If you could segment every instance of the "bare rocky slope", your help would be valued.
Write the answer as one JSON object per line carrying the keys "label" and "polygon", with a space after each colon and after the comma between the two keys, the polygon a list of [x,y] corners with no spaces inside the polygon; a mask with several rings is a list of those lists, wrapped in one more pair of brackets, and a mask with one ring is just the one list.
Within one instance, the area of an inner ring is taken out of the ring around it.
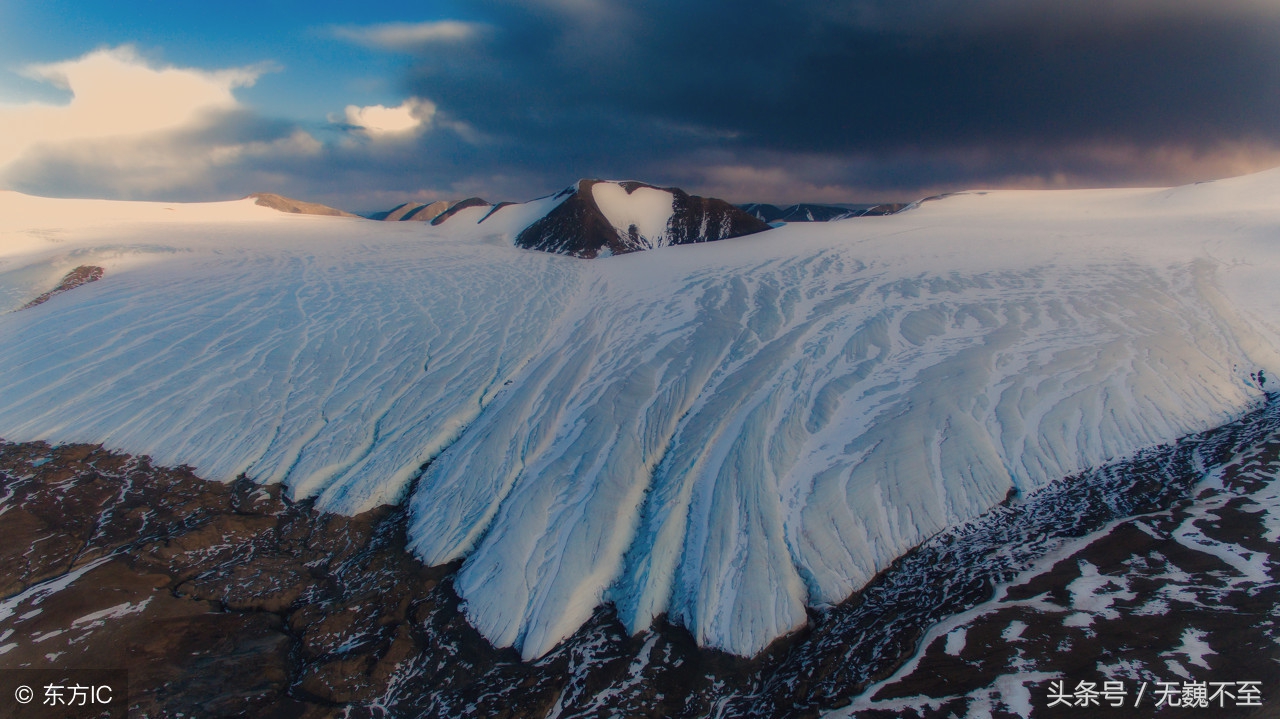
{"label": "bare rocky slope", "polygon": [[[521,247],[590,258],[604,254],[622,254],[658,246],[700,243],[748,235],[769,229],[768,225],[754,216],[722,200],[689,195],[679,188],[661,188],[637,182],[606,183],[600,180],[584,179],[555,196],[562,203],[518,234],[516,244]],[[654,203],[657,231],[645,233],[639,223],[652,218],[640,216],[628,221],[626,204],[641,190],[649,193],[671,195],[665,208],[661,197]],[[602,208],[596,188],[602,185],[616,185],[626,192],[626,198],[614,198],[614,204]],[[612,218],[609,210],[619,209]]]}
{"label": "bare rocky slope", "polygon": [[66,274],[53,289],[43,293],[24,305],[19,309],[27,309],[40,305],[57,295],[95,281],[101,279],[105,272],[102,267],[90,265],[82,265],[76,267]]}
{"label": "bare rocky slope", "polygon": [[[449,222],[461,212],[474,208],[488,208],[485,212],[470,216],[469,222],[481,225],[510,207],[545,207],[525,220],[530,224],[520,228],[514,242],[519,247],[585,258],[621,254],[663,246],[699,243],[743,236],[770,229],[760,210],[748,211],[721,200],[690,195],[679,188],[663,188],[639,182],[583,179],[557,194],[525,203],[501,202],[495,204],[478,197],[457,201],[437,201],[427,204],[408,202],[368,217],[382,221],[424,221],[435,227]],[[859,214],[849,210],[805,205],[826,220]],[[771,219],[777,214],[777,208],[772,208]]]}
{"label": "bare rocky slope", "polygon": [[386,212],[381,212],[370,215],[369,219],[384,221],[430,221],[450,207],[454,202],[443,200],[439,200],[427,204],[412,202],[403,203]]}
{"label": "bare rocky slope", "polygon": [[1151,695],[1132,706],[1141,684],[1259,681],[1258,706],[1215,705],[1213,717],[1274,717],[1278,712],[1280,556],[1271,537],[1280,514],[1280,402],[1269,405],[1237,422],[1067,480],[928,541],[842,605],[814,612],[812,625],[750,660],[698,648],[686,630],[665,623],[629,638],[611,609],[603,608],[564,644],[538,661],[521,662],[515,650],[495,650],[468,624],[451,584],[457,565],[427,569],[406,552],[404,508],[384,507],[352,518],[323,514],[246,480],[221,484],[86,445],[0,444],[0,688],[8,698],[33,667],[81,678],[105,667],[128,670],[130,716],[812,717],[828,711],[854,717],[1077,716],[1075,707],[1049,709],[1051,683],[1122,681],[1128,693],[1124,707],[1092,706],[1093,716],[1162,716]]}
{"label": "bare rocky slope", "polygon": [[539,206],[547,208],[531,216],[515,237],[515,244],[519,247],[585,258],[621,254],[663,246],[700,243],[742,236],[771,229],[759,216],[721,200],[690,195],[679,188],[665,188],[634,181],[613,182],[594,179],[583,179],[553,196],[524,203],[501,202],[494,204],[478,197],[457,201],[437,201],[429,204],[405,203],[387,212],[370,215],[371,219],[386,221],[425,221],[434,226],[444,225],[466,209],[489,208],[468,221],[481,225],[510,207]]}

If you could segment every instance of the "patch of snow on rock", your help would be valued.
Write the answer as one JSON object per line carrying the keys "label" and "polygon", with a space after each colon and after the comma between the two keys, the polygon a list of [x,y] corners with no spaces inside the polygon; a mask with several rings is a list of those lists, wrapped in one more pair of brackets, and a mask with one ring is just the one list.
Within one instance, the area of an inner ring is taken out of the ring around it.
{"label": "patch of snow on rock", "polygon": [[1211,668],[1206,659],[1207,655],[1216,654],[1205,640],[1206,632],[1192,628],[1186,628],[1183,633],[1181,645],[1169,654],[1180,654],[1186,657],[1189,664],[1206,669]]}
{"label": "patch of snow on rock", "polygon": [[626,238],[634,232],[641,244],[649,249],[669,245],[668,227],[673,211],[674,195],[670,192],[645,186],[635,187],[630,193],[620,184],[612,182],[599,182],[592,185],[592,197],[601,211],[622,237]]}

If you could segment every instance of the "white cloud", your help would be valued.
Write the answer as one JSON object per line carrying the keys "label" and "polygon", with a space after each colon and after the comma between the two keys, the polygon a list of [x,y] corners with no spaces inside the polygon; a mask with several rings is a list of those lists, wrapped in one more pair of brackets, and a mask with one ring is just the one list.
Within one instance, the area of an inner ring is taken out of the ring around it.
{"label": "white cloud", "polygon": [[367,46],[385,50],[404,51],[411,51],[425,45],[446,42],[458,42],[470,40],[479,34],[485,26],[478,23],[448,20],[441,21],[414,23],[388,23],[361,27],[343,26],[333,28],[333,33],[338,37]]}
{"label": "white cloud", "polygon": [[23,68],[25,74],[70,91],[73,99],[65,106],[35,102],[15,105],[0,105],[0,169],[14,161],[30,149],[80,141],[111,138],[136,138],[158,132],[176,130],[194,125],[210,113],[232,111],[239,107],[232,89],[253,84],[263,68],[242,68],[210,72],[194,69],[168,67],[156,68],[141,60],[130,46],[94,51],[78,59]]}
{"label": "white cloud", "polygon": [[333,200],[336,192],[350,194],[348,177],[358,175],[363,183],[385,172],[389,183],[399,183],[405,168],[398,162],[407,144],[420,141],[427,130],[445,130],[448,141],[473,139],[478,135],[458,121],[440,115],[432,101],[413,97],[395,105],[352,105],[328,118],[334,126],[310,133],[302,123],[264,117],[237,97],[238,89],[251,85],[268,69],[264,66],[214,70],[168,66],[146,60],[128,46],[98,50],[74,59],[22,68],[26,75],[68,90],[70,99],[61,103],[40,101],[0,105],[0,187],[40,195],[128,199],[197,200],[227,198],[262,191]]}
{"label": "white cloud", "polygon": [[323,144],[293,124],[265,121],[236,99],[234,89],[252,85],[268,66],[214,70],[158,66],[143,59],[129,46],[94,51],[77,59],[22,68],[24,74],[68,90],[72,98],[65,104],[44,103],[0,104],[0,186],[41,194],[133,198],[160,197],[204,197],[243,192],[241,185],[270,189],[257,168],[298,162],[321,155]]}
{"label": "white cloud", "polygon": [[429,126],[436,112],[436,106],[429,101],[412,98],[396,107],[386,107],[382,105],[360,106],[350,105],[345,108],[345,122],[358,132],[374,138],[397,135],[405,135]]}

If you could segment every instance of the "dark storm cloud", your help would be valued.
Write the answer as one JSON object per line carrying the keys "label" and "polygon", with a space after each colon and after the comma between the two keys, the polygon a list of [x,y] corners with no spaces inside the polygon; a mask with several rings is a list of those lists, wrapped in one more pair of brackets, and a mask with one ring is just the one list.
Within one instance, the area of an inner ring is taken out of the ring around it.
{"label": "dark storm cloud", "polygon": [[491,1],[483,5],[492,30],[466,46],[422,47],[408,87],[493,140],[475,160],[564,178],[582,174],[689,174],[690,158],[718,158],[725,165],[770,163],[803,174],[815,157],[845,161],[823,180],[852,187],[876,184],[903,188],[1067,174],[1076,182],[1152,181],[1188,163],[1203,165],[1224,147],[1280,145],[1280,14],[1267,2],[1111,1],[1062,2],[987,0],[972,2],[659,2],[616,4],[589,0],[516,4]]}
{"label": "dark storm cloud", "polygon": [[277,192],[359,211],[386,209],[405,200],[461,199],[523,200],[559,190],[580,177],[638,179],[737,201],[895,201],[972,187],[1054,187],[1176,184],[1280,166],[1280,6],[1273,0],[920,0],[698,2],[586,0],[469,0],[454,19],[329,28],[327,38],[389,53],[407,63],[397,97],[435,108],[412,133],[375,135],[334,115],[309,124],[265,118],[243,102],[183,128],[131,137],[34,144],[0,173],[0,185],[38,194],[174,200],[228,199],[256,191]]}

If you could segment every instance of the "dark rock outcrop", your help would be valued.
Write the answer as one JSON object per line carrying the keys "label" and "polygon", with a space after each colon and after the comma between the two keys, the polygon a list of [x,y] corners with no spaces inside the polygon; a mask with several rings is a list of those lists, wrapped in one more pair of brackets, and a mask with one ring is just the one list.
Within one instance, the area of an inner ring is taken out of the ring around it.
{"label": "dark rock outcrop", "polygon": [[[515,243],[521,247],[586,258],[591,258],[604,254],[621,254],[647,249],[649,245],[632,224],[629,232],[621,232],[610,220],[596,202],[592,190],[601,180],[584,179],[556,196],[565,198],[561,204],[519,234]],[[641,187],[669,192],[673,196],[672,213],[667,223],[664,244],[679,245],[721,240],[751,234],[769,229],[765,222],[722,200],[689,195],[678,188],[661,188],[637,182],[618,182],[629,195]]]}
{"label": "dark rock outcrop", "polygon": [[445,200],[439,200],[428,204],[420,206],[405,213],[400,219],[406,221],[431,221],[450,208],[453,202]]}
{"label": "dark rock outcrop", "polygon": [[755,218],[723,200],[690,195],[677,188],[669,188],[675,198],[673,203],[674,211],[668,229],[672,237],[671,244],[687,244],[714,241],[752,234],[769,229],[767,223],[760,222]]}
{"label": "dark rock outcrop", "polygon": [[104,268],[97,266],[83,265],[75,268],[66,274],[59,283],[51,290],[42,294],[24,305],[20,309],[27,309],[42,304],[54,296],[61,293],[91,282],[101,279],[104,274]]}

